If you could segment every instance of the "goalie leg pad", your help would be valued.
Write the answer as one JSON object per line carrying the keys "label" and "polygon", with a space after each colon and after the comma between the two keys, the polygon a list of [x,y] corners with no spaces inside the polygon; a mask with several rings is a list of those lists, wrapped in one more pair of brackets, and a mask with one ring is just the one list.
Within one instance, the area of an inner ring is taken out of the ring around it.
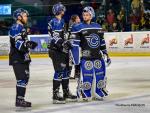
{"label": "goalie leg pad", "polygon": [[80,67],[81,71],[81,75],[78,82],[77,94],[78,98],[91,98],[91,91],[93,79],[93,65],[92,61],[83,59],[82,58]]}
{"label": "goalie leg pad", "polygon": [[106,72],[105,63],[103,59],[99,60],[94,60],[93,65],[94,63],[94,68],[95,74],[94,75],[93,88],[94,86],[93,91],[94,97],[100,98],[106,96],[107,96],[106,85],[106,77],[105,76]]}

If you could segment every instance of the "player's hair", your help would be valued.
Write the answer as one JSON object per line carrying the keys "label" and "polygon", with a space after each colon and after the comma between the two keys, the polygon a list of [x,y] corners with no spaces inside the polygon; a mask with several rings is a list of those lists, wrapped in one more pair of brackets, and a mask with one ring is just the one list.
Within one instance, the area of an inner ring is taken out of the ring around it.
{"label": "player's hair", "polygon": [[72,15],[71,17],[71,21],[74,22],[75,22],[75,21],[78,16],[79,15],[74,14],[76,15]]}

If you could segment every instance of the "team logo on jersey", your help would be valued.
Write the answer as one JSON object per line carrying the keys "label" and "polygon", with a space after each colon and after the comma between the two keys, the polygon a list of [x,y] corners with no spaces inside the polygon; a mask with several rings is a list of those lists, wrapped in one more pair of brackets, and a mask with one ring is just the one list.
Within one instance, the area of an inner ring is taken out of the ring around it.
{"label": "team logo on jersey", "polygon": [[94,67],[98,69],[100,69],[102,65],[100,60],[95,60],[94,63]]}
{"label": "team logo on jersey", "polygon": [[93,63],[90,61],[86,61],[84,65],[85,69],[87,70],[91,70],[93,67]]}
{"label": "team logo on jersey", "polygon": [[98,80],[97,87],[99,89],[104,88],[106,85],[104,80],[100,80],[99,82]]}
{"label": "team logo on jersey", "polygon": [[[96,48],[100,46],[100,37],[96,34],[90,34],[87,38],[88,45],[92,48]],[[89,37],[89,38],[88,39],[88,37]]]}
{"label": "team logo on jersey", "polygon": [[89,82],[84,82],[83,85],[83,89],[85,90],[89,90],[91,87],[91,83]]}

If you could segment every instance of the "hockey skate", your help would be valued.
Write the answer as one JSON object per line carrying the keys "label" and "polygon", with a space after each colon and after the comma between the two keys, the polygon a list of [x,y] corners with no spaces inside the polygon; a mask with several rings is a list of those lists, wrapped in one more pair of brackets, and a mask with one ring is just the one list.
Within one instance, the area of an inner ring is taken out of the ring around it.
{"label": "hockey skate", "polygon": [[23,99],[16,99],[15,107],[16,106],[17,107],[21,107],[28,108],[32,107],[31,104],[31,102],[28,102]]}
{"label": "hockey skate", "polygon": [[65,99],[62,97],[60,95],[58,91],[55,91],[53,94],[53,104],[65,104]]}
{"label": "hockey skate", "polygon": [[77,96],[73,95],[69,90],[63,90],[64,93],[63,96],[67,103],[68,102],[77,102]]}

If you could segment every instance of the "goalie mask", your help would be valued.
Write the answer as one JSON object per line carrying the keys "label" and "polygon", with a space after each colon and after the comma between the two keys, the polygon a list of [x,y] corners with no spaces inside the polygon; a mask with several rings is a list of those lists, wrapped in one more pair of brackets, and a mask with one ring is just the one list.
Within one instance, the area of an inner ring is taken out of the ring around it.
{"label": "goalie mask", "polygon": [[89,6],[88,6],[84,8],[83,11],[84,12],[88,12],[92,17],[93,19],[95,17],[95,13],[93,8]]}

